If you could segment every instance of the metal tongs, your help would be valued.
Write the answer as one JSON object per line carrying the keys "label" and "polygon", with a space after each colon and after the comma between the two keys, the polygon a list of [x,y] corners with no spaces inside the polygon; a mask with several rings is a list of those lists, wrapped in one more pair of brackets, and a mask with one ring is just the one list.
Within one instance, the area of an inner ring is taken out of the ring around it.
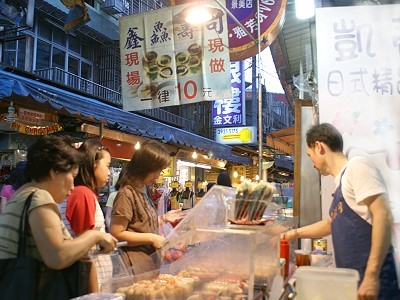
{"label": "metal tongs", "polygon": [[[100,255],[110,255],[107,253],[108,254],[102,253],[99,252],[103,250],[102,248],[98,243],[96,246],[96,249],[91,249],[88,254],[89,257],[92,258],[93,258]],[[122,242],[117,242],[114,251],[120,251],[119,247],[126,246],[128,244],[127,241],[120,241]]]}

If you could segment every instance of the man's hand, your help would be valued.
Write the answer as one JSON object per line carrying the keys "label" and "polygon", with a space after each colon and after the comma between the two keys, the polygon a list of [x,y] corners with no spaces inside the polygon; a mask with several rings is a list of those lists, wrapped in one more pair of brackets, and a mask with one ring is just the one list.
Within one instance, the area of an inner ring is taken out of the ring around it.
{"label": "man's hand", "polygon": [[378,296],[379,290],[379,278],[372,276],[368,276],[366,274],[358,290],[358,300],[376,300]]}

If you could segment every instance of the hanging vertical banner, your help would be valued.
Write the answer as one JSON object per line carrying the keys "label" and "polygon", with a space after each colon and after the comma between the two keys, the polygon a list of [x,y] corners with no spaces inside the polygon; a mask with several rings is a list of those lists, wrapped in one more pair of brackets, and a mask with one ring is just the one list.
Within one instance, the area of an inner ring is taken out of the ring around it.
{"label": "hanging vertical banner", "polygon": [[245,91],[244,68],[244,61],[237,61],[230,64],[232,98],[227,99],[215,100],[213,104],[212,113],[213,123],[213,127],[220,127],[246,125],[245,114]]}
{"label": "hanging vertical banner", "polygon": [[[400,5],[382,5],[378,6],[363,6],[324,8],[316,10],[316,26],[317,42],[320,122],[328,122],[333,124],[343,135],[346,153],[350,156],[361,155],[369,157],[380,170],[384,178],[388,189],[390,205],[396,225],[393,232],[396,240],[396,261],[400,264],[400,191],[399,187],[400,177],[400,56]],[[330,191],[325,198],[327,202],[331,200]],[[322,190],[327,190],[323,185]]]}
{"label": "hanging vertical banner", "polygon": [[185,4],[128,16],[119,19],[121,59],[123,110],[130,111],[185,104],[231,97],[230,80],[230,66],[227,31],[226,13],[213,1],[203,1],[202,4],[213,8],[215,18],[205,24],[199,25],[186,24],[185,17],[189,9],[195,4]]}

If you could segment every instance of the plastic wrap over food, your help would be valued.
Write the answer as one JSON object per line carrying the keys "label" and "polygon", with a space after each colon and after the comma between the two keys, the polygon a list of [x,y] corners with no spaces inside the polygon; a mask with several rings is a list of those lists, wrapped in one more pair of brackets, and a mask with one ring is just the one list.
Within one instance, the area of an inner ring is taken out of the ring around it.
{"label": "plastic wrap over food", "polygon": [[279,271],[278,249],[272,241],[271,235],[258,231],[236,230],[227,228],[209,229],[193,229],[190,233],[192,239],[198,241],[194,245],[190,245],[188,250],[183,257],[169,264],[163,265],[159,271],[146,274],[142,274],[124,282],[120,280],[113,285],[112,292],[122,293],[126,295],[127,299],[172,299],[176,300],[183,299],[189,300],[196,299],[233,299],[262,299],[274,277]]}
{"label": "plastic wrap over food", "polygon": [[178,245],[183,242],[187,245],[196,243],[196,240],[192,238],[192,234],[191,231],[197,228],[209,229],[226,228],[227,224],[227,208],[229,204],[236,196],[236,189],[234,188],[217,185],[214,185],[202,198],[202,200],[197,203],[187,214],[167,237],[167,239],[170,245]]}
{"label": "plastic wrap over food", "polygon": [[229,187],[214,185],[192,209],[186,212],[186,216],[180,222],[167,236],[165,246],[154,254],[162,263],[159,270],[148,273],[136,275],[132,278],[120,279],[113,282],[108,287],[107,292],[117,292],[126,295],[126,299],[181,299],[190,300],[213,299],[217,300],[260,299],[269,291],[271,283],[280,270],[279,251],[279,237],[280,233],[289,229],[292,225],[293,220],[283,222],[276,220],[267,223],[263,226],[230,224],[229,219],[230,214],[234,213],[237,190]]}

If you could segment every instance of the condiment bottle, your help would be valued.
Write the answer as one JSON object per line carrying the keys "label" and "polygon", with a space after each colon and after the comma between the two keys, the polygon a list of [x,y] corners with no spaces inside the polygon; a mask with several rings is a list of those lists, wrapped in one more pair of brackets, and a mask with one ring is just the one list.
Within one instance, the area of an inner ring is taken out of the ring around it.
{"label": "condiment bottle", "polygon": [[285,260],[285,277],[288,277],[289,273],[289,246],[288,242],[284,237],[280,242],[280,258],[284,258]]}

